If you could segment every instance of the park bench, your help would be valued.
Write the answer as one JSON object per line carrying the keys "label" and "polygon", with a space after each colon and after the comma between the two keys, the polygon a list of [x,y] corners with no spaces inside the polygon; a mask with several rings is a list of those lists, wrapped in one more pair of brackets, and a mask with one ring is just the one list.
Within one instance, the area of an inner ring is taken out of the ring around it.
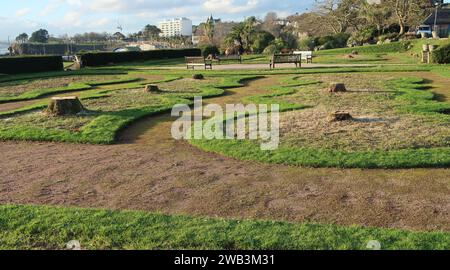
{"label": "park bench", "polygon": [[297,66],[295,67],[301,67],[301,55],[299,54],[274,54],[271,59],[270,62],[270,69],[275,68],[275,65],[279,63],[293,63]]}
{"label": "park bench", "polygon": [[196,66],[201,66],[205,68],[206,69],[212,69],[212,60],[208,60],[203,57],[185,57],[186,61],[187,69],[192,69],[194,70]]}
{"label": "park bench", "polygon": [[301,59],[305,61],[307,62],[305,63],[312,63],[313,57],[313,52],[311,51],[294,51],[293,54],[297,54],[301,55]]}
{"label": "park bench", "polygon": [[240,55],[234,54],[236,55],[218,55],[216,58],[216,60],[219,64],[224,61],[239,61],[237,62],[242,63],[242,59],[241,55]]}

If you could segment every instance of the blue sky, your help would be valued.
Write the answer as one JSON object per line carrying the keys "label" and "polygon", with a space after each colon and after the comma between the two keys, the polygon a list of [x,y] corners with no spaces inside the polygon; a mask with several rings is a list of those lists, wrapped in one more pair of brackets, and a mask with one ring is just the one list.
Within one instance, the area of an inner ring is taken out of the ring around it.
{"label": "blue sky", "polygon": [[196,23],[203,21],[211,14],[216,18],[221,18],[225,20],[241,20],[247,16],[254,15],[261,17],[269,11],[275,11],[281,16],[302,12],[313,6],[314,0],[17,0],[13,1],[1,0],[0,19],[0,40],[7,40],[8,36],[13,39],[20,33],[25,32],[29,34],[33,31],[42,28],[49,30],[50,34],[57,36],[64,33],[71,34],[92,31],[103,31],[114,32],[119,22],[126,33],[137,31],[147,24],[157,24],[161,19],[184,16],[190,18]]}

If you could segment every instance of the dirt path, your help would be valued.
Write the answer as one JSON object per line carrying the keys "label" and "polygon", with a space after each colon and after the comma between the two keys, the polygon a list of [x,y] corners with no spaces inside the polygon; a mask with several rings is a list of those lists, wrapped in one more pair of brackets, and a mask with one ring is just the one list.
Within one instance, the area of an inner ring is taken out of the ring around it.
{"label": "dirt path", "polygon": [[[171,213],[246,218],[278,219],[290,221],[332,223],[347,225],[354,224],[424,230],[450,230],[450,171],[446,169],[374,170],[315,169],[244,162],[201,151],[182,141],[174,141],[169,135],[172,118],[166,116],[146,119],[132,126],[121,138],[121,144],[109,146],[78,145],[50,143],[0,142],[2,161],[0,165],[0,203],[41,204],[120,209],[136,209]],[[247,86],[231,90],[228,95],[207,101],[223,103],[240,100],[243,96],[256,94],[274,81],[270,78],[250,82]]]}

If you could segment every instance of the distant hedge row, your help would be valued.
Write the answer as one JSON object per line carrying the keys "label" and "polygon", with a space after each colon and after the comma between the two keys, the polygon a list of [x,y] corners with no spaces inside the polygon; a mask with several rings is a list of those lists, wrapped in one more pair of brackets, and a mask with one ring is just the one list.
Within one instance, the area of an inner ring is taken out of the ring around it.
{"label": "distant hedge row", "polygon": [[61,56],[22,56],[18,57],[0,57],[0,73],[7,74],[30,73],[41,72],[54,71],[58,71],[63,70],[63,62]]}
{"label": "distant hedge row", "polygon": [[169,49],[165,50],[144,51],[138,52],[134,51],[126,52],[103,52],[87,53],[80,55],[83,66],[101,66],[111,64],[127,62],[131,62],[151,60],[156,60],[174,58],[180,58],[188,56],[201,56],[201,49]]}
{"label": "distant hedge row", "polygon": [[375,53],[373,54],[384,53],[388,53],[405,52],[411,47],[411,43],[408,41],[402,41],[398,42],[395,42],[378,45],[370,45],[347,48],[324,50],[315,53],[320,55],[337,54],[347,54],[356,51],[359,53],[364,53],[368,54]]}

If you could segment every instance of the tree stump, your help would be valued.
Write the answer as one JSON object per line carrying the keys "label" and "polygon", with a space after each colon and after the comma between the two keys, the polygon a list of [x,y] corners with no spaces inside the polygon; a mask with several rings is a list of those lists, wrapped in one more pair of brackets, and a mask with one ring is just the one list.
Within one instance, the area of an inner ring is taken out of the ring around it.
{"label": "tree stump", "polygon": [[195,74],[191,77],[195,80],[203,80],[204,78],[205,77],[201,74]]}
{"label": "tree stump", "polygon": [[333,93],[334,92],[346,92],[347,90],[345,86],[345,84],[341,83],[332,83],[329,88],[329,92]]}
{"label": "tree stump", "polygon": [[46,113],[56,116],[71,115],[73,115],[81,112],[85,109],[84,108],[80,101],[77,97],[52,97],[51,101],[46,110]]}
{"label": "tree stump", "polygon": [[145,92],[154,93],[160,92],[159,91],[159,87],[156,85],[148,84],[150,85],[146,85],[145,90]]}
{"label": "tree stump", "polygon": [[339,121],[344,121],[353,119],[349,112],[343,111],[337,111],[333,113],[332,112],[329,116],[329,120],[332,122]]}

